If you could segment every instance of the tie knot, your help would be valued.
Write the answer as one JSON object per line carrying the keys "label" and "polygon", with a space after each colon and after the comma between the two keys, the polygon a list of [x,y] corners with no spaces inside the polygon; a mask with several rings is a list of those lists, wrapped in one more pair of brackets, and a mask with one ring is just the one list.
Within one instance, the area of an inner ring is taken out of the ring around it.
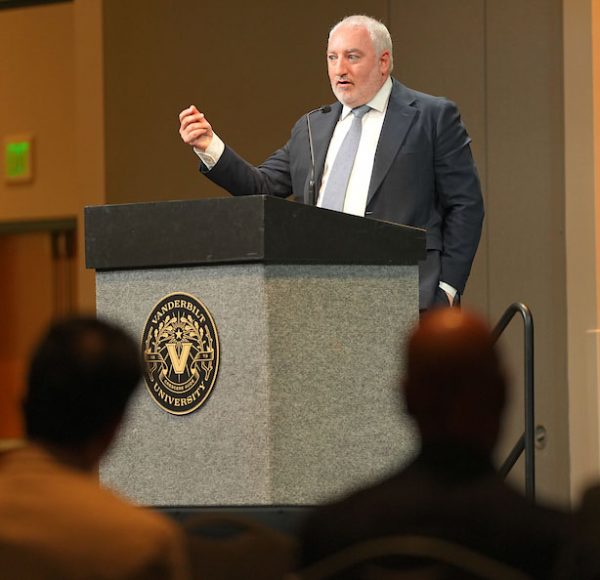
{"label": "tie knot", "polygon": [[368,105],[363,105],[352,109],[352,111],[353,115],[359,119],[363,119],[361,118],[372,108]]}

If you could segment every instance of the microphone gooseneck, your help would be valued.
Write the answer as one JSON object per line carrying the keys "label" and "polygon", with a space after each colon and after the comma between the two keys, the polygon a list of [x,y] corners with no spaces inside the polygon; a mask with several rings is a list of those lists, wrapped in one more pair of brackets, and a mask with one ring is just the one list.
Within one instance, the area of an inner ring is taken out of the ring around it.
{"label": "microphone gooseneck", "polygon": [[310,119],[310,115],[316,112],[327,113],[331,111],[331,106],[327,105],[310,111],[306,114],[307,124],[310,155],[310,172],[308,192],[309,201],[311,205],[316,205],[317,199],[315,184],[315,166],[314,151]]}

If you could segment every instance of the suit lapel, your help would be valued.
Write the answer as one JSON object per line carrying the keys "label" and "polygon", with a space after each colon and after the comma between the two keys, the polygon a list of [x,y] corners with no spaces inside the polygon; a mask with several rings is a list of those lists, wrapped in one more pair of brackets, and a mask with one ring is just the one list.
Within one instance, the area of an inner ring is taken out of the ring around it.
{"label": "suit lapel", "polygon": [[393,86],[375,155],[367,201],[368,204],[386,176],[399,149],[403,143],[408,132],[418,114],[418,110],[411,106],[415,99],[404,86],[394,80]]}
{"label": "suit lapel", "polygon": [[[341,112],[342,105],[338,102],[330,106],[329,112],[317,112],[311,116],[311,124],[315,161],[315,189],[318,197],[327,152],[333,133]],[[311,203],[306,198],[305,203]]]}

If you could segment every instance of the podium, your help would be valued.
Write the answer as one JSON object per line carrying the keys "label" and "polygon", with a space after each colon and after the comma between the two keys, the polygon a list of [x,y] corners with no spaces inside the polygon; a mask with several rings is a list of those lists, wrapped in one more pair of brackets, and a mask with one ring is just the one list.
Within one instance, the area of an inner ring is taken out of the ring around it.
{"label": "podium", "polygon": [[85,208],[86,266],[96,270],[97,314],[121,324],[143,343],[142,335],[152,309],[166,296],[177,292],[197,298],[212,315],[219,337],[219,371],[209,398],[194,412],[178,415],[162,410],[142,384],[134,396],[117,442],[100,467],[101,482],[144,505],[259,506],[316,504],[370,482],[399,467],[413,456],[418,444],[415,428],[404,412],[399,394],[405,335],[418,319],[418,261],[425,257],[425,230],[330,211],[268,196],[97,206]]}

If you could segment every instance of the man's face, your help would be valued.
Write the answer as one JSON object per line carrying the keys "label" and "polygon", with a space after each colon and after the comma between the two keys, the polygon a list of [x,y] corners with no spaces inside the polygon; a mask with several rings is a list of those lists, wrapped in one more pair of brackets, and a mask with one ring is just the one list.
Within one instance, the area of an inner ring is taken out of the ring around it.
{"label": "man's face", "polygon": [[351,108],[363,105],[370,101],[382,86],[389,74],[390,55],[386,50],[378,57],[366,27],[344,26],[336,30],[329,40],[327,52],[328,73],[333,92],[338,100],[343,104]]}

